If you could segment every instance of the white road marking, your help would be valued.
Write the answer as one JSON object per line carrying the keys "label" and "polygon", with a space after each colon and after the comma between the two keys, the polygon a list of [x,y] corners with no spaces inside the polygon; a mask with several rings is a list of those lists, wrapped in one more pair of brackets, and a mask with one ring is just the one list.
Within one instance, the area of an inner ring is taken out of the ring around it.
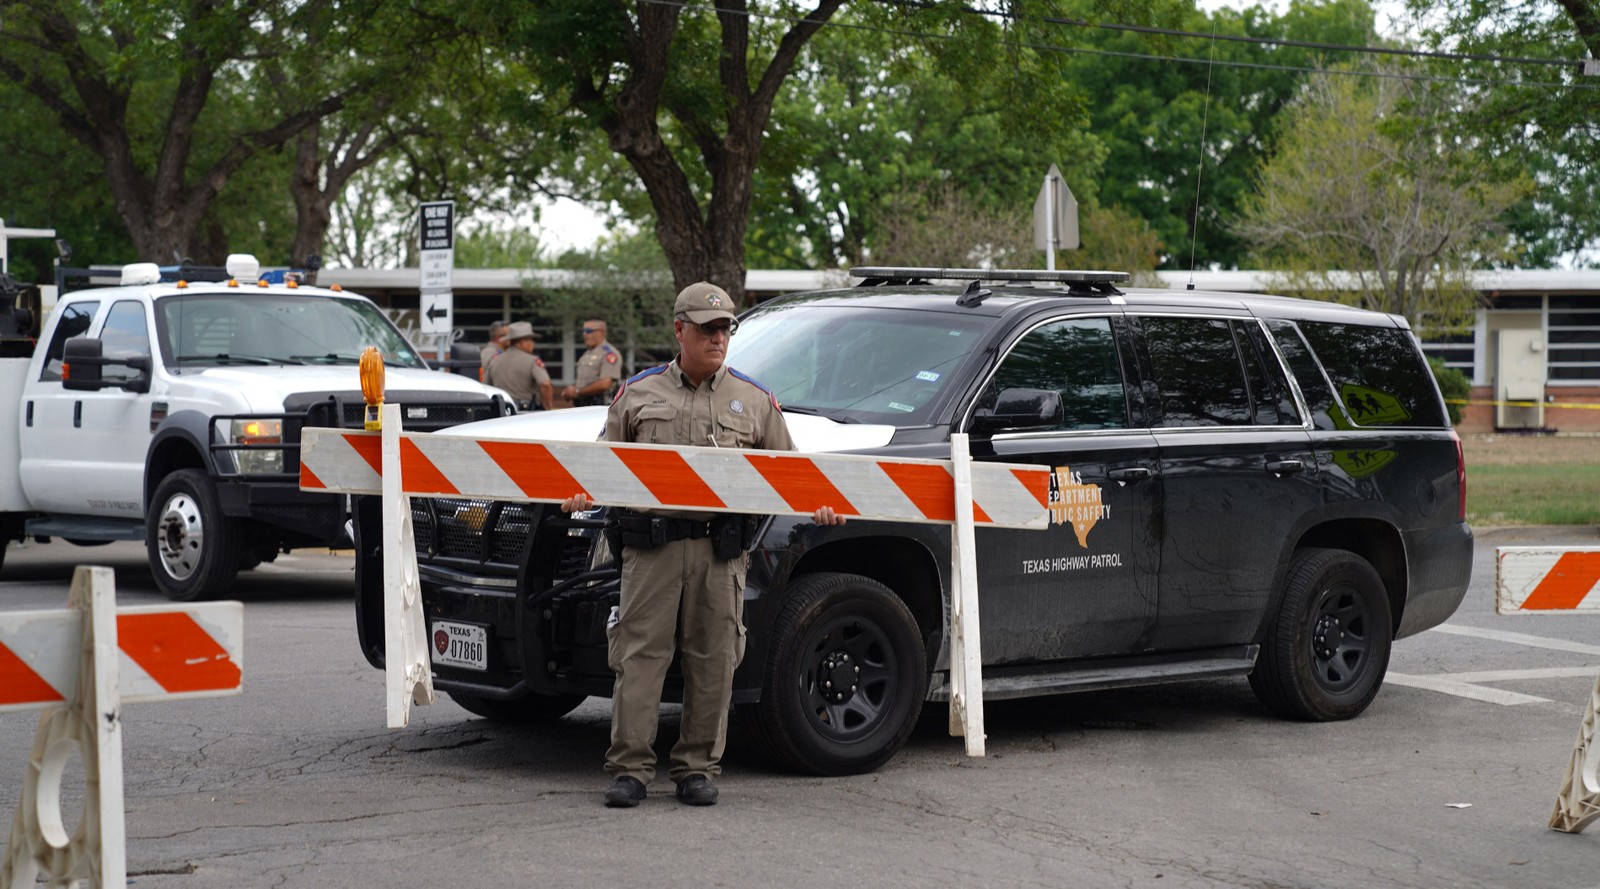
{"label": "white road marking", "polygon": [[1552,650],[1562,651],[1593,655],[1600,655],[1600,646],[1596,646],[1520,633],[1448,624],[1433,627],[1432,632],[1441,632]]}
{"label": "white road marking", "polygon": [[1456,679],[1449,675],[1411,675],[1389,671],[1384,682],[1395,685],[1424,689],[1505,706],[1549,702],[1545,698],[1467,683]]}
{"label": "white road marking", "polygon": [[[1388,672],[1386,681],[1399,686],[1423,689],[1506,706],[1549,702],[1546,698],[1488,687],[1483,683],[1562,678],[1587,678],[1595,675],[1600,666],[1585,666],[1479,671],[1431,675],[1418,675]],[[1448,624],[1435,627],[1433,631],[1537,648],[1590,655],[1600,655],[1600,646],[1596,646],[1521,633]]]}

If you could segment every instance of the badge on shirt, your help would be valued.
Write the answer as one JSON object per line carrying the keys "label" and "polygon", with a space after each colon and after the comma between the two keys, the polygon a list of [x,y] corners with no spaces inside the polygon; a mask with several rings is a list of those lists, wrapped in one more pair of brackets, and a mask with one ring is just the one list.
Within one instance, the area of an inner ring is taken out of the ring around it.
{"label": "badge on shirt", "polygon": [[744,410],[744,406],[741,400],[735,399],[729,403],[730,410],[735,413],[742,413]]}

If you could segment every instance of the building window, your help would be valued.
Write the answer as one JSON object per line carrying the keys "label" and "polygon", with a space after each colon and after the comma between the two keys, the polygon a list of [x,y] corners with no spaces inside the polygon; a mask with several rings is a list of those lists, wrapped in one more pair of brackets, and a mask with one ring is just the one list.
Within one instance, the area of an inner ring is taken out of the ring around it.
{"label": "building window", "polygon": [[1548,323],[1548,375],[1551,384],[1586,385],[1600,385],[1600,296],[1551,296],[1549,300]]}

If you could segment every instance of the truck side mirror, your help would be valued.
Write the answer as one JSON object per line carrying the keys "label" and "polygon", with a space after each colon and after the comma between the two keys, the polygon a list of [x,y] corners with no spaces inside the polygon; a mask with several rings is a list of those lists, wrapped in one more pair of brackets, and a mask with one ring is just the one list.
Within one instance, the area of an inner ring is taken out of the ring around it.
{"label": "truck side mirror", "polygon": [[152,374],[152,360],[147,356],[130,356],[110,363],[117,363],[139,372],[137,377],[125,381],[120,384],[122,389],[129,392],[146,393],[150,390]]}
{"label": "truck side mirror", "polygon": [[1060,393],[1054,390],[1025,388],[1002,389],[992,408],[980,408],[974,412],[973,430],[977,432],[992,432],[1005,429],[1019,429],[1051,427],[1061,424],[1064,414]]}
{"label": "truck side mirror", "polygon": [[97,391],[102,388],[102,369],[105,363],[103,356],[103,345],[100,339],[80,336],[67,339],[63,346],[62,384],[64,389],[76,391]]}

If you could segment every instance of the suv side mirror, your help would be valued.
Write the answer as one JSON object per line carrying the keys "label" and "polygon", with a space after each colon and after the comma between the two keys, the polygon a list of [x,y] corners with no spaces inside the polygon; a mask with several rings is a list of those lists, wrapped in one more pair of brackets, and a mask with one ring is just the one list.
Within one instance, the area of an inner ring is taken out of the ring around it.
{"label": "suv side mirror", "polygon": [[62,385],[64,389],[78,391],[97,391],[102,388],[102,369],[105,363],[103,356],[103,345],[100,339],[79,336],[67,339],[63,345]]}
{"label": "suv side mirror", "polygon": [[1021,429],[1058,426],[1063,420],[1064,414],[1060,393],[1054,390],[1026,388],[1008,388],[1001,391],[993,407],[975,411],[973,419],[973,430],[979,432],[992,432],[1004,429]]}

